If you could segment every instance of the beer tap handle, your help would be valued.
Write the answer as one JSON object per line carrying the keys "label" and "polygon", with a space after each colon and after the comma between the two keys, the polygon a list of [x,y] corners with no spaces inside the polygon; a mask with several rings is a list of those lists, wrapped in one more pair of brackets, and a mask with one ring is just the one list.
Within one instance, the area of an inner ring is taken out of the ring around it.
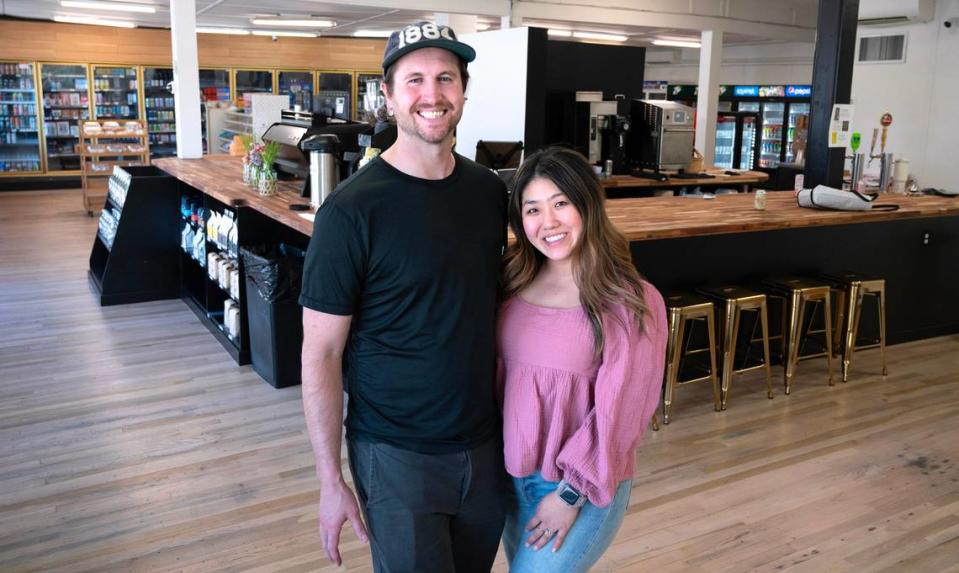
{"label": "beer tap handle", "polygon": [[868,164],[872,165],[871,164],[875,156],[874,151],[877,138],[878,134],[878,128],[874,128],[873,131],[871,140],[869,156],[869,160]]}
{"label": "beer tap handle", "polygon": [[882,130],[881,141],[881,146],[880,153],[883,154],[885,153],[885,149],[887,137],[887,127],[883,126]]}

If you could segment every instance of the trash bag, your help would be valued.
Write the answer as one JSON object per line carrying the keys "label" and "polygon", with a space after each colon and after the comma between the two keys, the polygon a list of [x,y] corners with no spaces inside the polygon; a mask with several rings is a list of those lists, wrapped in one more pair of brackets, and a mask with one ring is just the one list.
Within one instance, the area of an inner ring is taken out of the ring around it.
{"label": "trash bag", "polygon": [[286,244],[264,245],[239,249],[243,260],[246,276],[255,286],[261,299],[271,303],[280,302],[296,302],[299,296],[301,285],[305,254],[301,249]]}

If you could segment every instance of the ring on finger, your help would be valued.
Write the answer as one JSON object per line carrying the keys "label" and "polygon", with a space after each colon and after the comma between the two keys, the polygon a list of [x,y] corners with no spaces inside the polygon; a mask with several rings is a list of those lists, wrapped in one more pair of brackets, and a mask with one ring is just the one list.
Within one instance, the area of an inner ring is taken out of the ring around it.
{"label": "ring on finger", "polygon": [[549,528],[545,528],[544,531],[545,535],[547,538],[551,537],[552,533],[553,533],[551,529]]}

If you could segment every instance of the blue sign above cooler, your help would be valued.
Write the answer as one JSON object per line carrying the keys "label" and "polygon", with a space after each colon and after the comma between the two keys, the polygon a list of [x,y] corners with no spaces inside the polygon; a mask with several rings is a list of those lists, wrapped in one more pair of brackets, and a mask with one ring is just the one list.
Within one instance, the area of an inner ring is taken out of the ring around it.
{"label": "blue sign above cooler", "polygon": [[785,97],[807,98],[811,97],[811,85],[786,85]]}
{"label": "blue sign above cooler", "polygon": [[757,85],[738,85],[734,87],[734,91],[733,95],[737,97],[755,97],[759,96],[760,91],[760,87]]}

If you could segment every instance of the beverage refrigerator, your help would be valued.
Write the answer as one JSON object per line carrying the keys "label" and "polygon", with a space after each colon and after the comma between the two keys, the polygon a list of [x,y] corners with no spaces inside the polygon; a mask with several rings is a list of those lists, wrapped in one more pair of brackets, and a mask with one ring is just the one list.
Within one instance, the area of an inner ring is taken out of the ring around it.
{"label": "beverage refrigerator", "polygon": [[144,103],[148,128],[150,152],[151,158],[175,156],[177,152],[174,97],[169,87],[173,79],[173,70],[169,68],[143,67],[143,73]]}
{"label": "beverage refrigerator", "polygon": [[741,112],[752,112],[758,114],[759,124],[758,150],[756,168],[763,169],[775,169],[782,163],[792,163],[795,159],[792,147],[798,129],[803,129],[807,122],[799,119],[801,115],[808,119],[810,109],[811,85],[772,85],[770,86],[731,86],[721,98],[731,102],[734,110]]}
{"label": "beverage refrigerator", "polygon": [[42,169],[37,102],[35,70],[33,63],[11,62],[2,62],[0,66],[0,175],[11,173],[39,173]]}
{"label": "beverage refrigerator", "polygon": [[[799,130],[805,129],[810,111],[811,85],[721,85],[719,97],[719,114],[717,125],[715,162],[718,167],[741,169],[775,169],[782,163],[792,163],[795,159],[792,146]],[[669,99],[695,108],[698,94],[698,86],[678,84],[669,86],[667,92]]]}

